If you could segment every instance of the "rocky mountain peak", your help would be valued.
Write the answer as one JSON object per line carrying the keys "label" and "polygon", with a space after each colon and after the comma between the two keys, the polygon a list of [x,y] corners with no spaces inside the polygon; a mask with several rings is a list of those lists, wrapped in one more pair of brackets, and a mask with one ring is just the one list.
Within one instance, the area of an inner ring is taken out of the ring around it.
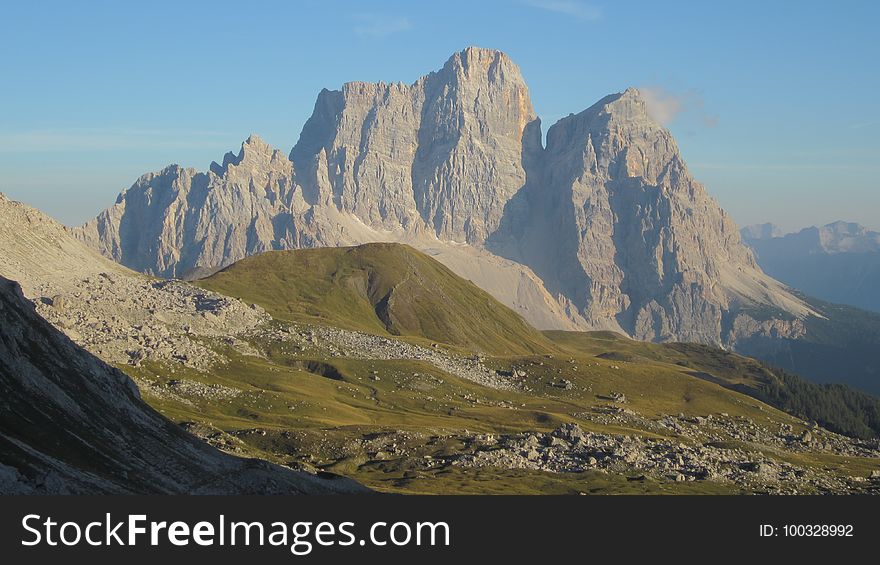
{"label": "rocky mountain peak", "polygon": [[561,119],[547,131],[547,151],[550,161],[562,161],[555,164],[555,175],[570,176],[585,167],[595,174],[609,178],[643,178],[647,183],[655,185],[659,183],[662,176],[684,173],[684,164],[674,139],[666,129],[650,118],[644,99],[634,87],[623,92],[607,96],[582,112]]}
{"label": "rocky mountain peak", "polygon": [[518,67],[503,52],[471,47],[453,55],[441,69],[410,84],[347,82],[340,91],[323,90],[291,156],[308,202],[333,202],[338,209],[354,214],[372,228],[388,230],[402,227],[419,232],[432,232],[442,239],[481,245],[498,226],[505,204],[525,183],[524,159],[530,151],[540,150],[540,133],[529,95]]}
{"label": "rocky mountain peak", "polygon": [[608,114],[621,121],[626,121],[642,123],[647,122],[653,122],[647,110],[647,104],[639,90],[633,87],[629,87],[624,92],[610,96],[604,99],[603,111]]}
{"label": "rocky mountain peak", "polygon": [[747,226],[741,229],[741,233],[744,240],[759,240],[776,238],[784,235],[783,230],[775,224],[768,222],[767,223],[755,224]]}
{"label": "rocky mountain peak", "polygon": [[810,234],[815,242],[818,252],[827,253],[854,253],[875,252],[880,250],[880,233],[873,231],[862,225],[854,222],[836,221],[820,227],[807,228],[793,235]]}
{"label": "rocky mountain peak", "polygon": [[845,236],[857,236],[866,234],[868,231],[866,227],[854,222],[848,222],[840,220],[825,225],[823,230],[836,235]]}
{"label": "rocky mountain peak", "polygon": [[520,69],[506,54],[498,50],[477,47],[471,46],[455,54],[448,59],[441,72],[451,73],[462,79],[479,81],[484,80],[491,82],[498,80],[515,80],[522,81]]}
{"label": "rocky mountain peak", "polygon": [[263,140],[258,134],[252,133],[242,144],[241,149],[242,153],[266,154],[270,155],[273,154],[276,150]]}
{"label": "rocky mountain peak", "polygon": [[455,54],[449,59],[441,70],[424,77],[428,89],[434,89],[443,99],[450,98],[458,103],[451,109],[466,113],[478,114],[495,112],[504,113],[516,117],[516,127],[510,132],[521,135],[526,125],[536,119],[527,88],[519,67],[505,54],[501,51],[476,47],[470,47]]}
{"label": "rocky mountain peak", "polygon": [[228,174],[230,167],[236,167],[245,166],[252,170],[270,168],[274,163],[284,165],[288,163],[288,159],[283,152],[272,147],[256,134],[252,133],[242,144],[238,155],[231,152],[226,153],[221,166],[215,162],[211,163],[210,170],[220,177]]}

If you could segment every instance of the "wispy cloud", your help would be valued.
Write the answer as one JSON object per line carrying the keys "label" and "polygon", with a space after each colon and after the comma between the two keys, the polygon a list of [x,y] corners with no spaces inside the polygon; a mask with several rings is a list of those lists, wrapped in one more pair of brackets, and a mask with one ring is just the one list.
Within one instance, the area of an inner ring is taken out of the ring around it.
{"label": "wispy cloud", "polygon": [[862,129],[875,126],[880,126],[880,120],[871,120],[853,124],[850,127],[850,129]]}
{"label": "wispy cloud", "polygon": [[353,15],[356,24],[353,30],[358,37],[379,39],[393,34],[410,30],[414,27],[408,17],[395,15],[361,14]]}
{"label": "wispy cloud", "polygon": [[639,86],[639,91],[646,102],[648,113],[655,120],[664,125],[668,125],[684,114],[689,113],[693,114],[704,127],[713,128],[717,126],[719,120],[719,116],[706,112],[704,100],[697,90],[691,89],[681,92],[673,92],[661,86]]}
{"label": "wispy cloud", "polygon": [[50,129],[4,132],[0,130],[0,151],[27,153],[63,151],[67,152],[88,151],[102,151],[122,149],[148,149],[157,147],[170,148],[198,148],[227,138],[230,134],[217,131],[191,131],[152,129],[96,128],[73,128],[71,129]]}
{"label": "wispy cloud", "polygon": [[558,13],[581,20],[592,21],[600,19],[602,15],[600,8],[586,3],[574,0],[522,0],[525,5],[544,10]]}
{"label": "wispy cloud", "polygon": [[786,172],[809,171],[834,171],[863,172],[880,171],[880,166],[874,165],[821,164],[809,163],[787,163],[765,164],[739,163],[703,163],[698,162],[688,164],[691,169],[714,170],[743,171],[773,171]]}

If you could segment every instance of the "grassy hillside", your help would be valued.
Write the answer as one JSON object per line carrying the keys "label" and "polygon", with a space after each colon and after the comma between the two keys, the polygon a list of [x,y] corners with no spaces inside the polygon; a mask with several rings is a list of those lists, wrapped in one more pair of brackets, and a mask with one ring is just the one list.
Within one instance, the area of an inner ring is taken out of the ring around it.
{"label": "grassy hillside", "polygon": [[420,338],[491,354],[527,354],[552,349],[552,344],[516,314],[470,282],[463,279],[435,260],[406,245],[390,244],[370,244],[347,248],[326,248],[271,252],[245,259],[205,279],[196,282],[199,286],[261,305],[276,319],[325,325],[376,334]]}
{"label": "grassy hillside", "polygon": [[880,399],[840,384],[816,384],[784,370],[772,367],[754,359],[705,345],[681,343],[655,344],[634,341],[610,332],[544,332],[552,339],[569,350],[589,353],[607,359],[616,359],[635,363],[660,362],[679,366],[689,375],[704,379],[748,395],[798,417],[814,421],[830,430],[850,436],[866,438],[880,435]]}

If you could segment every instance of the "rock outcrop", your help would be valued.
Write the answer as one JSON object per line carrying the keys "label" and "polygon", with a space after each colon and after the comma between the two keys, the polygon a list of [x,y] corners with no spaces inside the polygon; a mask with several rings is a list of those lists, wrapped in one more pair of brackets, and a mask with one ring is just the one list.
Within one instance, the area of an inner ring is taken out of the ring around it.
{"label": "rock outcrop", "polygon": [[273,149],[255,135],[244,142],[238,155],[228,153],[221,164],[213,163],[206,174],[172,165],[157,173],[145,174],[128,190],[121,194],[116,204],[77,232],[78,237],[107,256],[135,270],[164,277],[180,276],[200,267],[214,267],[281,246],[309,244],[310,240],[302,241],[292,227],[293,193],[292,165],[283,153]]}
{"label": "rock outcrop", "polygon": [[142,178],[119,197],[117,204],[75,232],[77,236],[108,257],[140,271],[167,277],[208,273],[248,255],[274,249],[398,241],[422,249],[489,292],[540,328],[611,329],[642,339],[735,343],[738,329],[753,326],[737,318],[755,311],[782,312],[785,318],[810,316],[811,310],[783,286],[762,272],[741,240],[735,224],[690,175],[669,132],[648,116],[642,96],[634,89],[609,96],[581,113],[563,119],[549,129],[546,148],[542,147],[541,128],[519,69],[505,54],[493,50],[470,48],[454,55],[443,68],[410,84],[348,83],[339,91],[323,90],[289,159],[252,136],[237,156],[229,155],[204,174],[175,167]]}

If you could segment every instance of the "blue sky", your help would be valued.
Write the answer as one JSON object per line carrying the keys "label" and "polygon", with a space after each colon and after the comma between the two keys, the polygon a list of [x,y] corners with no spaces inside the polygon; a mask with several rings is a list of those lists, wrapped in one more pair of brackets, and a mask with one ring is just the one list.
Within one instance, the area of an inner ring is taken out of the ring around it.
{"label": "blue sky", "polygon": [[520,65],[545,128],[560,117],[584,109],[603,96],[635,85],[647,93],[678,141],[691,170],[740,224],[771,220],[789,229],[846,218],[880,229],[880,42],[876,38],[880,3],[847,1],[677,2],[514,0],[419,2],[325,0],[228,2],[15,2],[0,0],[0,191],[38,207],[69,224],[80,223],[108,205],[141,174],[174,163],[204,169],[254,132],[286,152],[293,146],[321,88],[336,88],[349,80],[409,82],[441,66],[452,53],[470,45],[502,49]]}

